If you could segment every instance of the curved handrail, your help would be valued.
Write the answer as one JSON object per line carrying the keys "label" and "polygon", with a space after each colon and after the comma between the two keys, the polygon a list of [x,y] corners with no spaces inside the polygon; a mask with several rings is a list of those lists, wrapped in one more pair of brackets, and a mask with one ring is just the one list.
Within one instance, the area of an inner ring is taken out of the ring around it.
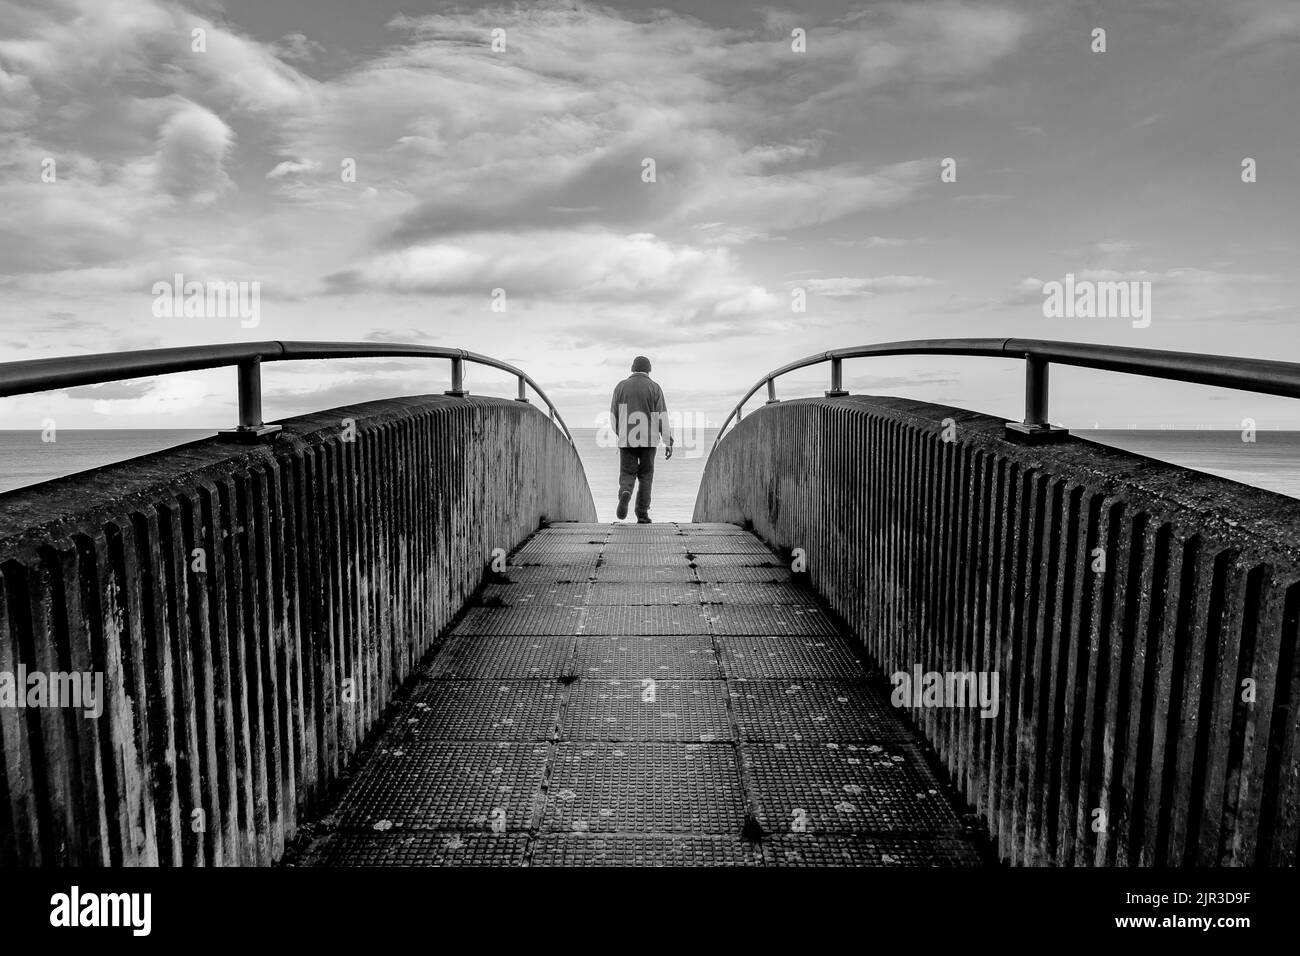
{"label": "curved handrail", "polygon": [[233,366],[239,367],[239,426],[226,434],[255,437],[278,429],[261,421],[260,370],[261,362],[278,361],[389,357],[442,358],[452,360],[452,389],[445,394],[463,396],[463,362],[471,362],[503,370],[517,377],[519,385],[517,400],[526,401],[525,386],[532,388],[572,445],[573,438],[555,406],[531,377],[511,364],[467,350],[437,346],[391,343],[265,341],[141,350],[0,363],[0,397],[173,373]]}
{"label": "curved handrail", "polygon": [[1031,437],[1063,434],[1065,430],[1051,426],[1047,420],[1047,370],[1050,363],[1083,367],[1300,398],[1300,364],[1260,359],[1032,339],[958,338],[950,339],[912,340],[835,349],[801,358],[766,374],[742,397],[722,425],[712,447],[716,448],[733,420],[739,420],[744,404],[766,384],[769,404],[776,402],[774,379],[789,372],[828,361],[832,362],[832,388],[824,394],[834,397],[849,394],[842,387],[842,360],[847,358],[911,354],[941,354],[1023,358],[1026,362],[1026,414],[1023,422],[1007,424],[1009,429]]}

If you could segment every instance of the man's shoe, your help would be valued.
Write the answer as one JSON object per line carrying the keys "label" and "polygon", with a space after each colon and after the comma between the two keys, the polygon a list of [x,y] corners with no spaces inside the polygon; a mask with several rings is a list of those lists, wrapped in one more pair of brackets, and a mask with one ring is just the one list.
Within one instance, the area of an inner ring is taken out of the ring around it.
{"label": "man's shoe", "polygon": [[619,499],[616,511],[616,515],[619,520],[623,520],[627,517],[629,504],[631,496],[631,492],[620,492]]}
{"label": "man's shoe", "polygon": [[652,523],[650,517],[638,517],[637,522],[639,524],[645,524]]}

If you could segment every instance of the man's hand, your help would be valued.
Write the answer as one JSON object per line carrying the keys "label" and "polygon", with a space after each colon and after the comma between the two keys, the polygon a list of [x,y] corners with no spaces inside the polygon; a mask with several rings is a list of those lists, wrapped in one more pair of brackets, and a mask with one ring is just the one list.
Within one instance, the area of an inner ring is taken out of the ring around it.
{"label": "man's hand", "polygon": [[671,459],[673,452],[673,446],[670,444],[665,446],[665,459]]}

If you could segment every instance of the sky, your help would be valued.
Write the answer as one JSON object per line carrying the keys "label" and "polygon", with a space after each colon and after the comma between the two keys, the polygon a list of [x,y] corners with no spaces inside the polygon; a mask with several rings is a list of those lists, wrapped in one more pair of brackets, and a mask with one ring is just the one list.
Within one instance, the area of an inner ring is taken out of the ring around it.
{"label": "sky", "polygon": [[[755,4],[730,2],[461,4],[341,0],[0,0],[0,361],[241,340],[403,341],[472,349],[521,366],[544,387],[572,427],[594,426],[635,355],[649,355],[672,411],[717,423],[766,370],[830,348],[906,339],[982,336],[1039,338],[1300,361],[1300,1],[1157,0]],[[1074,427],[1300,428],[1300,402],[1085,370],[1053,369],[1051,419]],[[234,423],[233,369],[0,399],[0,428],[224,427]],[[934,401],[1018,419],[1023,406],[1021,362],[936,356],[851,360],[844,369],[851,390]],[[264,375],[267,420],[364,400],[448,388],[447,362],[365,360],[268,365]],[[1149,316],[1045,316],[1044,285],[1066,279],[1151,283]],[[159,288],[179,274],[189,283],[241,283],[258,294],[256,315],[167,314]],[[514,395],[506,375],[471,366],[466,386],[474,393]],[[825,367],[780,381],[782,397],[817,394],[828,385]]]}

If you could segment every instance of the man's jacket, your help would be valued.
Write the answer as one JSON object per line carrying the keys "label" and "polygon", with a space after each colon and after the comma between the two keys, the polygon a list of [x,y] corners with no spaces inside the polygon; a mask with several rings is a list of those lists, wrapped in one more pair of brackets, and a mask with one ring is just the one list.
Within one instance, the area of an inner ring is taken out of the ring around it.
{"label": "man's jacket", "polygon": [[611,428],[617,436],[619,448],[634,448],[657,447],[661,435],[666,445],[673,445],[673,437],[662,390],[645,372],[634,372],[615,387],[611,403]]}

